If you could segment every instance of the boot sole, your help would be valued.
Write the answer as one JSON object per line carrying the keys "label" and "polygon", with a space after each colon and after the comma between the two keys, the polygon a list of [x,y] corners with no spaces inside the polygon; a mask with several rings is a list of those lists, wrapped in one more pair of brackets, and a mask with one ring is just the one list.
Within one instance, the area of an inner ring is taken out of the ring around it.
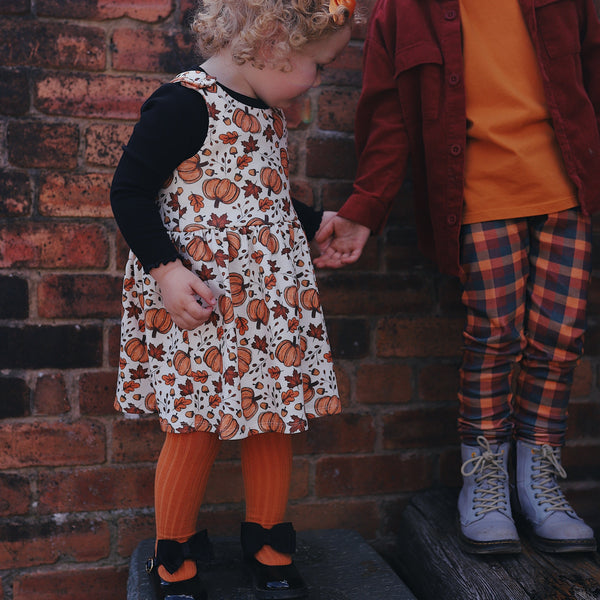
{"label": "boot sole", "polygon": [[542,537],[537,535],[527,527],[526,536],[532,547],[539,551],[547,553],[564,553],[595,552],[597,549],[596,539],[580,539],[556,540]]}
{"label": "boot sole", "polygon": [[460,527],[460,521],[457,522],[459,544],[465,553],[474,554],[517,554],[522,551],[520,540],[494,540],[487,542],[472,540],[464,535]]}

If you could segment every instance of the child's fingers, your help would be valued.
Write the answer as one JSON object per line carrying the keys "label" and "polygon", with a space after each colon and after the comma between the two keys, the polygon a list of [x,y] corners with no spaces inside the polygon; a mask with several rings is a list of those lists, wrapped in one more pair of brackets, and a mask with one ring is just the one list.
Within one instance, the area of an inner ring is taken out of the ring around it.
{"label": "child's fingers", "polygon": [[315,235],[314,240],[322,247],[328,246],[333,235],[334,231],[334,223],[335,219],[331,219],[322,225],[319,229]]}

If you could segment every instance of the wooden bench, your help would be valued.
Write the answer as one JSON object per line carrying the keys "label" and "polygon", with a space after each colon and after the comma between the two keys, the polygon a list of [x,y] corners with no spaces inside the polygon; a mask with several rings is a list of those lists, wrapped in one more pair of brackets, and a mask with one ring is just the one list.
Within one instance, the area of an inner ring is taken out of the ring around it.
{"label": "wooden bench", "polygon": [[457,541],[457,490],[444,489],[431,491],[414,496],[402,515],[395,568],[419,600],[600,600],[600,557],[599,553],[555,554],[544,554],[534,551],[526,540],[522,539],[523,552],[515,555],[476,556],[463,553]]}

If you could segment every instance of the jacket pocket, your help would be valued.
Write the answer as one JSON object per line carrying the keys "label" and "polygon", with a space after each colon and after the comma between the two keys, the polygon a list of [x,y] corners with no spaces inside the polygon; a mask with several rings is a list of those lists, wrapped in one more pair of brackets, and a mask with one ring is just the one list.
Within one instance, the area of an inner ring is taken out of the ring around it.
{"label": "jacket pocket", "polygon": [[577,8],[573,0],[534,0],[536,18],[539,34],[548,55],[552,58],[556,58],[579,53],[581,49],[579,28],[580,26]]}
{"label": "jacket pocket", "polygon": [[[398,86],[400,97],[408,97],[412,101],[408,102],[412,108],[417,108],[419,100],[421,117],[426,121],[438,118],[442,98],[443,60],[441,52],[437,45],[431,42],[423,42],[413,45],[399,48],[395,54],[395,77]],[[418,117],[414,113],[413,118]]]}

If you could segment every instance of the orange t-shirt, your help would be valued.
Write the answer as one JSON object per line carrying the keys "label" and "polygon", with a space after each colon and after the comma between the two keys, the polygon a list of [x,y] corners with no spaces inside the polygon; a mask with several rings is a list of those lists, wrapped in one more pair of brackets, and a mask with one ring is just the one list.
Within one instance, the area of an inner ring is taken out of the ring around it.
{"label": "orange t-shirt", "polygon": [[578,204],[575,187],[567,176],[546,104],[542,81],[533,46],[517,0],[460,0],[465,76],[467,128],[463,223],[471,223],[546,214],[574,207]]}

